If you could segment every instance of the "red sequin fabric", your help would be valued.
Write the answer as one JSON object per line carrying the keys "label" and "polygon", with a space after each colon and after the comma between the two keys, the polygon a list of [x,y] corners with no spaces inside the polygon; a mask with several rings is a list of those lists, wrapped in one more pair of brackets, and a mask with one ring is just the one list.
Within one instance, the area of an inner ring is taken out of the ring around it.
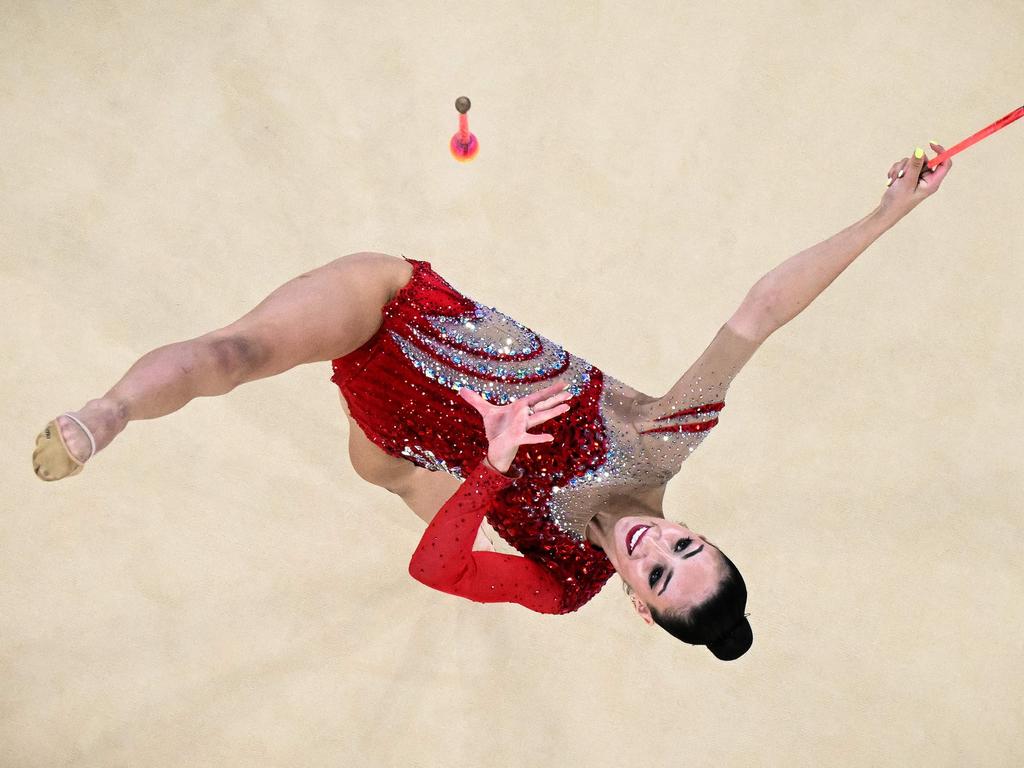
{"label": "red sequin fabric", "polygon": [[495,309],[481,305],[456,290],[425,261],[406,259],[414,265],[412,277],[382,309],[382,324],[374,336],[358,349],[333,361],[332,381],[342,390],[351,415],[370,440],[392,456],[402,457],[428,469],[446,471],[466,481],[480,464],[488,448],[481,415],[457,394],[461,387],[469,387],[494,404],[505,404],[562,379],[571,381],[572,407],[534,430],[553,434],[554,442],[521,446],[508,474],[520,476],[494,496],[486,518],[496,531],[525,557],[545,568],[564,588],[558,613],[573,612],[593,597],[615,571],[603,552],[571,530],[558,524],[551,514],[552,489],[583,477],[605,463],[607,443],[605,423],[600,412],[603,378],[600,370]]}

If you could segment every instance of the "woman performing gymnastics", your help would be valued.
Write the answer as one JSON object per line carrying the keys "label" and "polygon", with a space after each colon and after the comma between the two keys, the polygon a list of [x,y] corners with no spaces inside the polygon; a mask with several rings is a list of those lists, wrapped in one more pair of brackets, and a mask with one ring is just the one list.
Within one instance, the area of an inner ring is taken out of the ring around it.
{"label": "woman performing gymnastics", "polygon": [[[752,645],[752,631],[744,613],[747,591],[738,569],[714,542],[684,525],[666,521],[661,506],[667,484],[716,423],[730,382],[769,335],[795,317],[877,238],[938,189],[953,164],[949,158],[929,169],[921,148],[891,166],[888,187],[874,211],[824,242],[796,254],[759,279],[698,359],[662,397],[648,397],[502,313],[461,294],[426,262],[375,253],[349,254],[285,283],[238,321],[199,337],[158,348],[141,357],[105,395],[51,421],[37,437],[32,466],[41,479],[51,481],[74,475],[132,421],[156,418],[174,412],[196,397],[225,394],[243,383],[275,375],[305,363],[330,360],[342,405],[350,421],[350,457],[357,475],[400,496],[428,525],[408,567],[411,575],[429,587],[480,602],[516,602],[538,612],[557,614],[578,610],[617,572],[641,617],[689,644],[705,645],[718,659],[735,660]],[[495,553],[480,531],[483,516],[522,556]]]}

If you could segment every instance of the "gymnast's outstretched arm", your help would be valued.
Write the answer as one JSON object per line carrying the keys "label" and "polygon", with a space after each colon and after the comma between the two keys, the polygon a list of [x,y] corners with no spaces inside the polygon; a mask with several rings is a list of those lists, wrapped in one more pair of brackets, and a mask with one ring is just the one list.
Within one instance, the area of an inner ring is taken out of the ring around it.
{"label": "gymnast's outstretched arm", "polygon": [[[877,207],[858,221],[829,238],[787,259],[758,280],[750,290],[739,308],[721,329],[701,356],[657,403],[652,410],[664,412],[666,407],[711,403],[722,400],[730,382],[765,339],[800,313],[864,251],[879,237],[921,202],[937,190],[951,167],[951,159],[941,163],[933,171],[924,167],[928,159],[922,150],[919,157],[906,157],[892,165],[889,172],[890,183]],[[931,146],[941,153],[945,149],[932,141]]]}
{"label": "gymnast's outstretched arm", "polygon": [[[824,241],[791,257],[761,278],[756,287],[763,297],[769,319],[769,333],[786,324],[804,309],[880,236],[894,225],[921,202],[937,190],[951,167],[952,160],[939,164],[934,171],[923,169],[928,159],[919,147],[914,156],[895,162],[889,171],[890,183],[877,207],[860,220]],[[944,151],[943,146],[931,143],[940,152]]]}

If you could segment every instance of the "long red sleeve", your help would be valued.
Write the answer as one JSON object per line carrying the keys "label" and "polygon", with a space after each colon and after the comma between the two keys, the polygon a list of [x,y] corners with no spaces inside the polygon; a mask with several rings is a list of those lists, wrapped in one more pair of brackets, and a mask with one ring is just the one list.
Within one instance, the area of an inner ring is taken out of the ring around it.
{"label": "long red sleeve", "polygon": [[485,513],[492,507],[494,496],[517,479],[503,474],[482,461],[437,513],[428,526],[409,564],[409,573],[413,578],[434,589],[480,602],[515,602],[540,613],[560,613],[564,588],[554,576],[541,565],[524,557],[471,550]]}

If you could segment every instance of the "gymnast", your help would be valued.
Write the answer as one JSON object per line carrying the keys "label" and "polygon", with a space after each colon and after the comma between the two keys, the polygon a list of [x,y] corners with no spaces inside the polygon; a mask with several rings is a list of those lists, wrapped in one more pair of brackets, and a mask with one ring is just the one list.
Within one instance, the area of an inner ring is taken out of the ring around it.
{"label": "gymnast", "polygon": [[[479,602],[514,602],[541,613],[569,613],[583,606],[617,572],[639,615],[686,643],[706,646],[718,659],[733,660],[748,651],[754,634],[744,612],[748,593],[740,571],[715,543],[684,525],[665,520],[662,505],[666,484],[717,423],[729,383],[769,335],[795,317],[878,237],[938,189],[953,163],[949,158],[930,169],[920,148],[888,169],[889,183],[876,209],[838,234],[789,258],[757,281],[699,358],[662,397],[650,397],[623,383],[508,316],[459,292],[426,262],[365,251],[347,255],[286,282],[236,322],[196,338],[160,347],[143,355],[105,395],[50,421],[37,438],[32,467],[41,479],[51,481],[75,475],[132,421],[158,418],[178,410],[194,398],[223,395],[243,383],[279,374],[300,364],[330,361],[342,408],[349,419],[349,453],[358,476],[399,496],[428,525],[409,563],[409,575],[432,588]],[[497,553],[480,528],[483,517],[520,555]]]}

